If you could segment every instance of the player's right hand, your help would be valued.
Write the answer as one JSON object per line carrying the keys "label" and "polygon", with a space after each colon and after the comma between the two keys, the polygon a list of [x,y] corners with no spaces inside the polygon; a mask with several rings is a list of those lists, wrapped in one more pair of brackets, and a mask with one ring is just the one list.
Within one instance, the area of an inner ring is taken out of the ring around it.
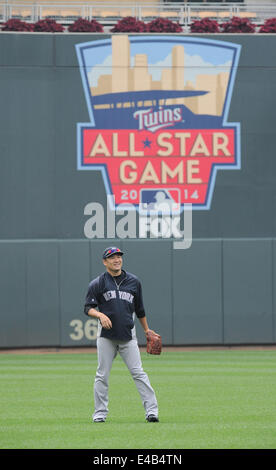
{"label": "player's right hand", "polygon": [[112,327],[112,323],[108,316],[104,314],[99,312],[99,317],[98,317],[103,328],[107,329],[111,329]]}

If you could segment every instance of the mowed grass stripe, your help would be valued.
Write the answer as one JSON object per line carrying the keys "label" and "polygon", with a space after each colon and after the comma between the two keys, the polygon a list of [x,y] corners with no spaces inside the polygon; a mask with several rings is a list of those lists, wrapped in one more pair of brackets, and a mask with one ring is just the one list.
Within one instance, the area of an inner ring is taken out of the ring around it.
{"label": "mowed grass stripe", "polygon": [[97,425],[91,422],[93,407],[93,382],[98,360],[95,354],[7,354],[0,354],[0,399],[1,407],[0,448],[95,448],[99,449],[126,448],[165,448],[192,448],[276,448],[276,405],[275,401],[276,371],[276,351],[222,351],[164,351],[160,357],[152,357],[143,352],[142,357],[144,368],[148,373],[157,395],[160,409],[160,423],[146,423],[140,398],[129,372],[119,356],[115,359],[110,377],[110,400],[108,421],[103,425]]}

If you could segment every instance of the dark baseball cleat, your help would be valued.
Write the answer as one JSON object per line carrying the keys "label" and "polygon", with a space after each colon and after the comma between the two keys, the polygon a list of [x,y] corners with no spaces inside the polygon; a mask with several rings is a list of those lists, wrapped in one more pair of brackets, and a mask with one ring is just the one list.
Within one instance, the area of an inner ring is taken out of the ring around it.
{"label": "dark baseball cleat", "polygon": [[145,419],[149,422],[159,422],[159,420],[157,416],[153,415],[150,415]]}
{"label": "dark baseball cleat", "polygon": [[105,422],[105,419],[103,418],[99,418],[92,421],[96,422],[94,423],[100,423]]}

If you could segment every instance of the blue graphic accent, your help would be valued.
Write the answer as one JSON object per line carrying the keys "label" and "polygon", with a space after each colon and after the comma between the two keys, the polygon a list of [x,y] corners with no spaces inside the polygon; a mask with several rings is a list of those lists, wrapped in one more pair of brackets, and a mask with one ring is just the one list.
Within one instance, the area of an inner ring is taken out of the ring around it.
{"label": "blue graphic accent", "polygon": [[146,140],[143,141],[144,148],[150,148],[152,143],[152,141],[150,141],[147,137]]}

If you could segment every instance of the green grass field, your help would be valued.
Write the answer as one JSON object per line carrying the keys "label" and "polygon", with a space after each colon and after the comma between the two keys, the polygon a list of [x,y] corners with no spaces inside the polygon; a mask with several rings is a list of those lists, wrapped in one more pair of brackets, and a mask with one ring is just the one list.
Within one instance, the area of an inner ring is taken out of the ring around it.
{"label": "green grass field", "polygon": [[108,420],[102,424],[93,423],[91,417],[93,406],[93,385],[97,355],[84,353],[72,354],[53,353],[43,354],[0,354],[0,399],[1,403],[0,422],[0,449],[202,449],[276,449],[276,350],[227,350],[184,351],[176,352],[164,351],[161,356],[152,356],[142,353],[143,366],[148,373],[158,399],[160,411],[160,423],[146,423],[144,416],[144,410],[134,383],[120,356],[115,359],[110,378],[110,399]]}

